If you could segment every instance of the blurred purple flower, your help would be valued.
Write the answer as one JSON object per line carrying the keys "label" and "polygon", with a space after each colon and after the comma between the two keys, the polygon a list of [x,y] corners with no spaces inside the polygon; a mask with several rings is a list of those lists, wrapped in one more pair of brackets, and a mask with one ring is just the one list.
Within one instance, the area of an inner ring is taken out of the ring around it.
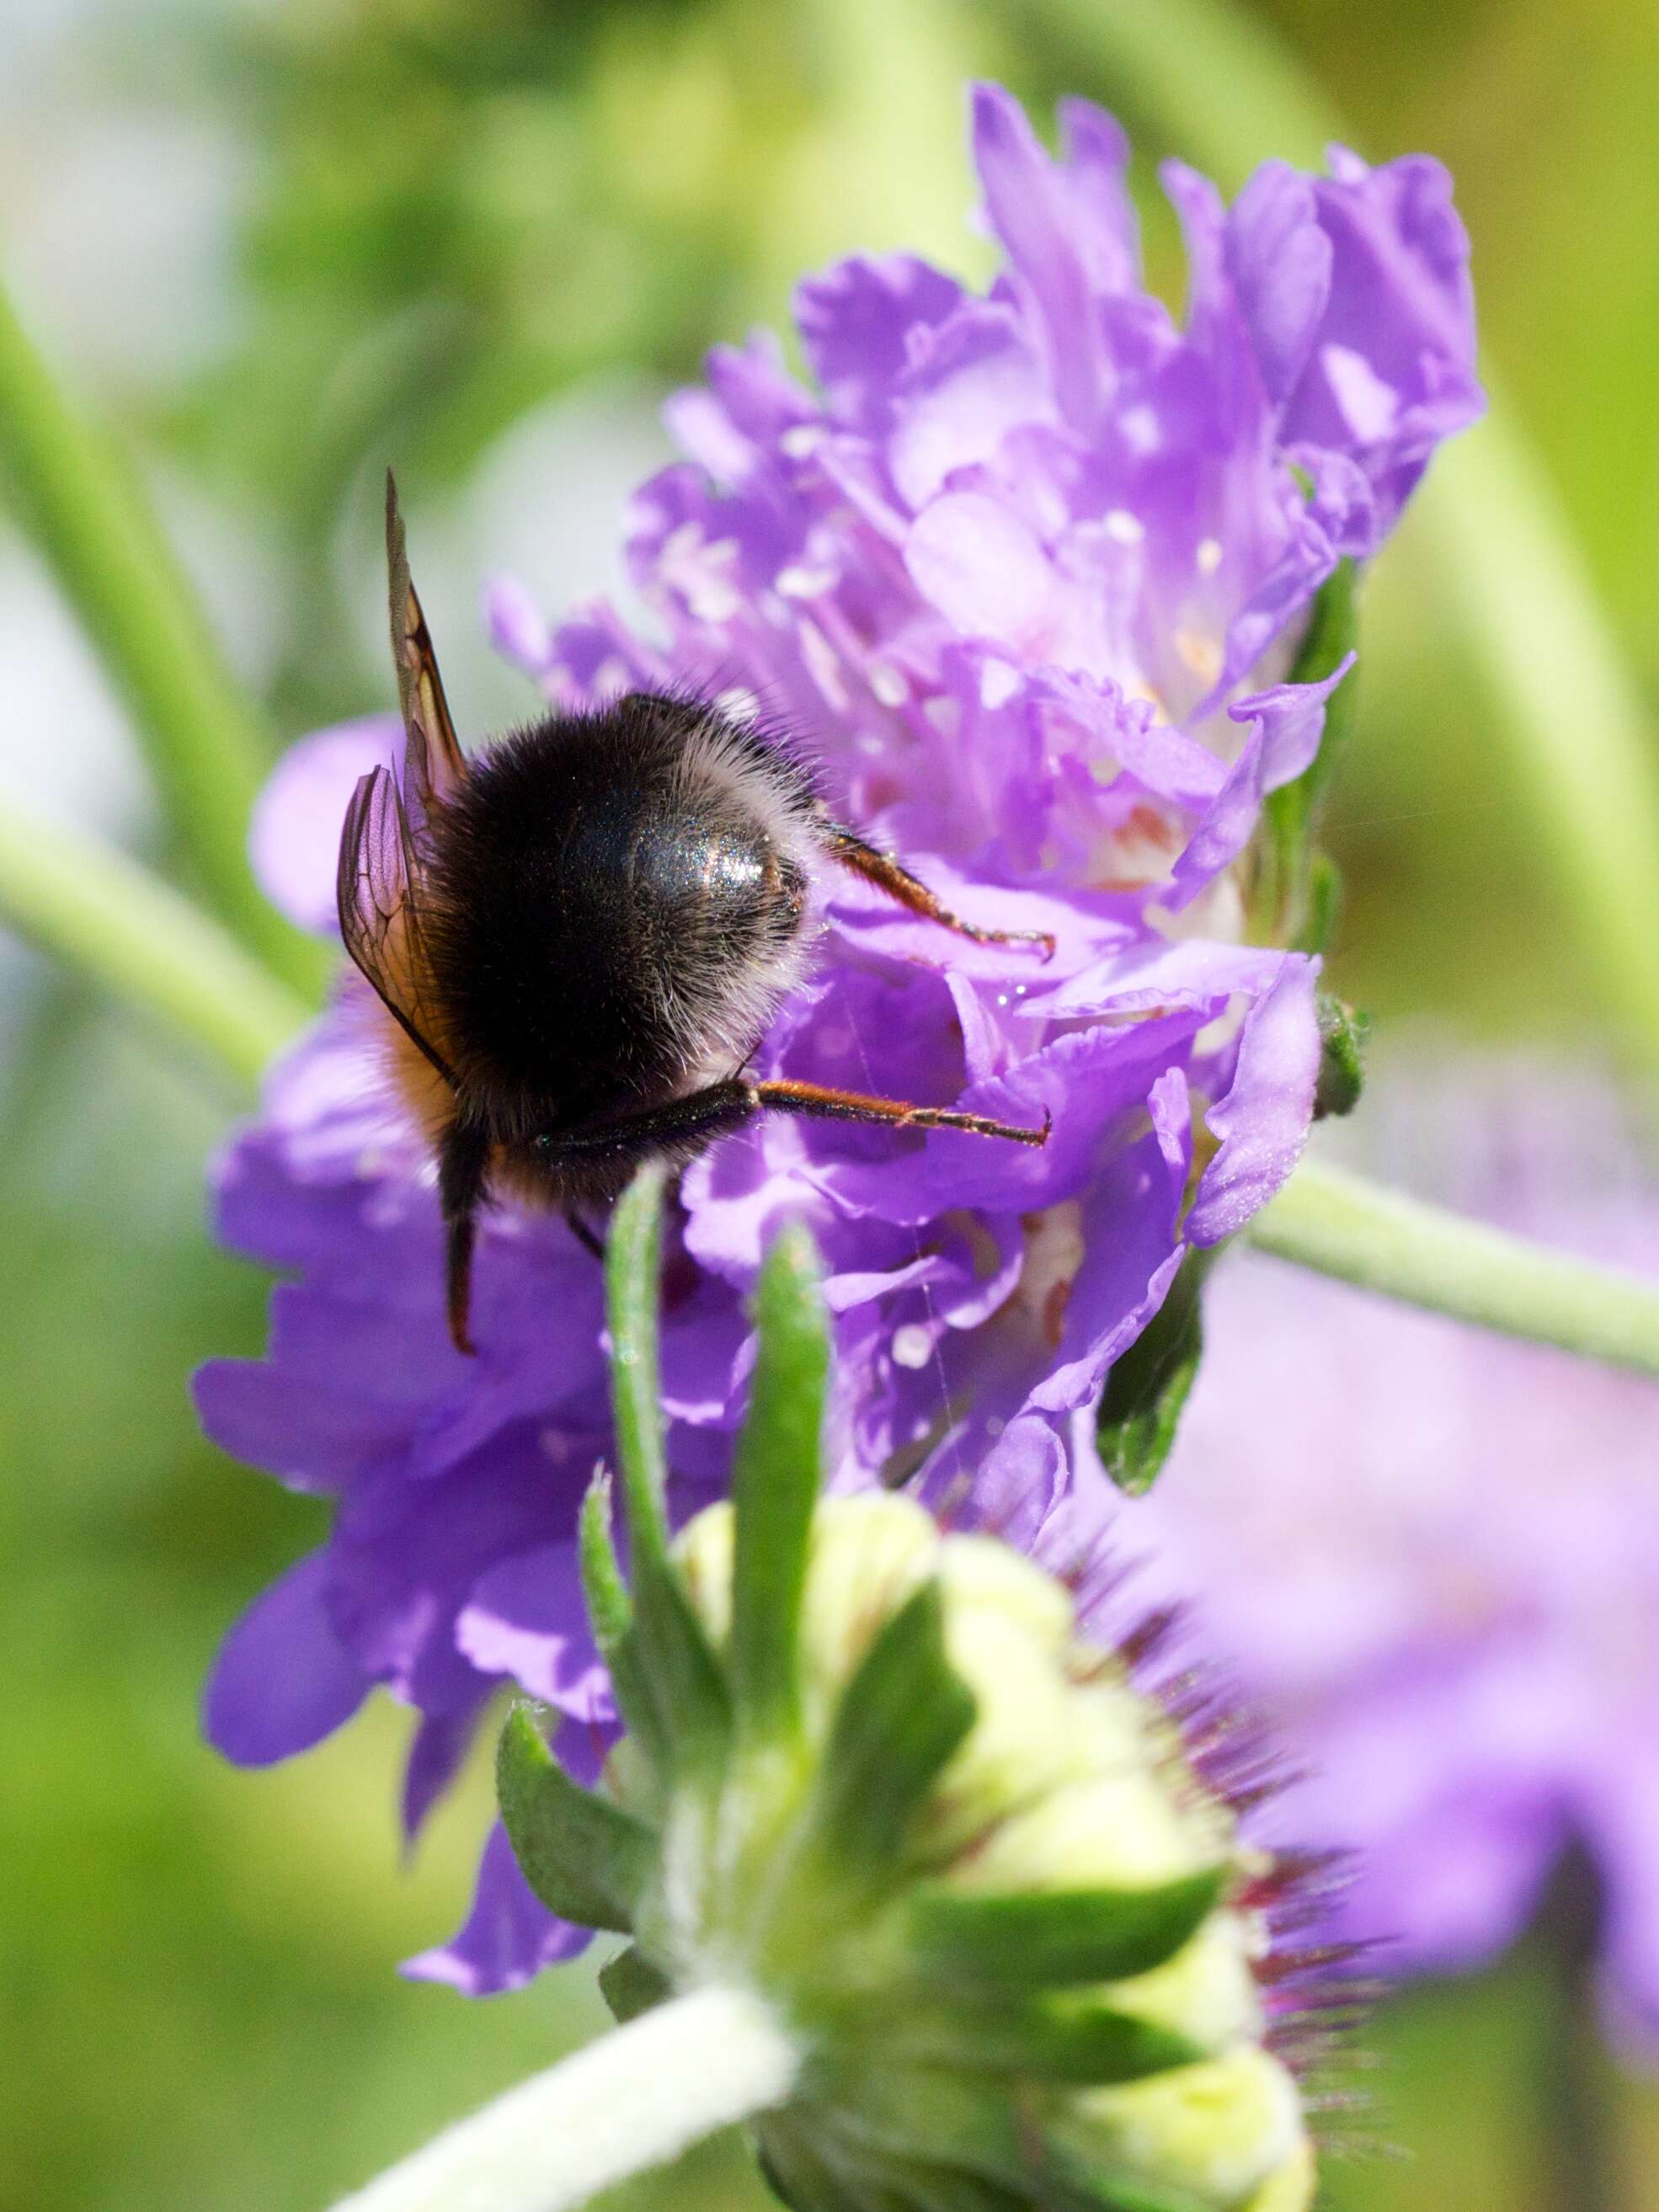
{"label": "blurred purple flower", "polygon": [[[971,1468],[971,1511],[1021,1537],[1035,1531],[1069,1481],[1072,1419],[1157,1307],[1188,1246],[1230,1235],[1290,1172],[1307,1130],[1317,1056],[1311,959],[1243,945],[1233,870],[1266,792],[1302,771],[1317,748],[1329,689],[1285,682],[1311,599],[1340,558],[1374,551],[1436,442],[1479,411],[1463,237],[1439,167],[1416,159],[1372,172],[1345,155],[1328,181],[1264,169],[1231,212],[1188,171],[1167,173],[1194,261],[1186,327],[1141,289],[1121,133],[1093,107],[1066,105],[1064,157],[1050,161],[1006,94],[975,95],[974,149],[1006,270],[984,298],[908,258],[848,261],[801,286],[796,310],[820,398],[788,379],[770,339],[720,353],[669,415],[690,463],[665,471],[632,503],[629,559],[657,642],[598,603],[551,630],[516,586],[491,595],[496,639],[562,708],[637,689],[691,685],[784,727],[817,758],[830,799],[978,921],[1053,932],[1054,958],[948,939],[850,879],[827,884],[817,969],[760,1048],[758,1070],[1054,1125],[1044,1149],[770,1117],[722,1141],[685,1172],[666,1276],[664,1361],[678,1514],[719,1491],[751,1352],[743,1302],[773,1226],[804,1217],[824,1251],[840,1365],[838,1479],[913,1469],[953,1505]],[[405,1807],[411,1827],[447,1778],[495,1682],[507,1674],[601,1729],[605,1692],[569,1597],[576,1503],[608,1440],[599,1272],[562,1223],[498,1211],[485,1225],[476,1274],[472,1362],[447,1345],[432,1170],[376,1082],[350,991],[271,1079],[263,1111],[219,1165],[220,1232],[236,1248],[297,1278],[276,1292],[268,1358],[210,1365],[198,1384],[204,1423],[229,1451],[339,1502],[330,1541],[234,1630],[208,1698],[210,1730],[231,1757],[270,1759],[314,1741],[378,1681],[420,1710]],[[391,746],[390,725],[363,723],[295,748],[261,811],[258,854],[273,897],[315,921],[351,776]],[[567,1942],[492,1849],[469,1929],[419,1970],[483,1990],[520,1980]]]}
{"label": "blurred purple flower", "polygon": [[[1616,2018],[1659,2039],[1659,1385],[1541,1347],[1515,1343],[1246,1254],[1220,1267],[1206,1298],[1206,1356],[1170,1463],[1153,1494],[1116,1515],[1118,1546],[1146,1561],[1130,1585],[1134,1599],[1186,1596],[1207,1645],[1228,1650],[1278,1737],[1311,1771],[1280,1808],[1298,1828],[1358,1845],[1358,1881],[1344,1903],[1345,1933],[1384,1938],[1406,1968],[1462,1967],[1489,1957],[1519,1931],[1565,1845],[1586,1850],[1606,1889],[1604,1977]],[[1522,1060],[1481,1066],[1426,1062],[1369,1085],[1364,1132],[1370,1164],[1422,1193],[1598,1260],[1659,1275],[1659,1172],[1607,1089]]]}

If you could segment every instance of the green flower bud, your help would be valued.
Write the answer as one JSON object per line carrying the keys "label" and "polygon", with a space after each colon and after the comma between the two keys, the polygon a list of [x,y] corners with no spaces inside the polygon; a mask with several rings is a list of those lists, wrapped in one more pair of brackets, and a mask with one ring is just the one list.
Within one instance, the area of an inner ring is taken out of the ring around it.
{"label": "green flower bud", "polygon": [[628,1728],[594,1793],[562,1775],[527,1705],[509,1717],[500,1759],[502,1812],[527,1878],[556,1911],[633,1935],[603,1981],[621,2016],[708,1985],[747,1989],[769,2005],[803,2056],[788,2100],[750,2122],[768,2176],[797,2212],[943,2212],[954,2206],[1090,2212],[1306,2212],[1315,2174],[1297,2081],[1267,2049],[1255,1964],[1267,1950],[1271,1862],[1241,1845],[1231,1811],[1203,1780],[1163,1707],[1136,1687],[1127,1660],[1079,1634],[1070,1591],[1029,1560],[988,1537],[944,1533],[917,1503],[881,1492],[820,1501],[817,1442],[827,1364],[810,1247],[787,1234],[769,1255],[757,1302],[761,1338],[751,1413],[738,1453],[733,1501],[699,1515],[671,1545],[663,1524],[654,1358],[655,1181],[645,1177],[619,1206],[611,1239],[621,1468],[634,1574],[626,1591],[610,1549],[604,1490],[591,1498],[583,1534],[592,1605]]}

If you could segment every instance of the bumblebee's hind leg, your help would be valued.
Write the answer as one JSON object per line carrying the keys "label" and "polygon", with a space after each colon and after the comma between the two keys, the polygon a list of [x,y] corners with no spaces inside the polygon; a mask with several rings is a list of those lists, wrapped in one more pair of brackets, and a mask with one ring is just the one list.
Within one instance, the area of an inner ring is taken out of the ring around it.
{"label": "bumblebee's hind leg", "polygon": [[661,1105],[583,1128],[550,1133],[538,1143],[546,1159],[574,1166],[601,1161],[635,1164],[666,1154],[688,1158],[704,1145],[767,1109],[901,1127],[952,1129],[1038,1146],[1047,1142],[1052,1121],[1047,1112],[1042,1127],[1021,1127],[976,1115],[781,1079],[750,1083],[734,1078]]}
{"label": "bumblebee's hind leg", "polygon": [[1053,957],[1055,939],[1048,932],[994,930],[974,925],[949,910],[928,888],[896,861],[842,825],[831,823],[825,824],[822,839],[830,858],[880,888],[910,911],[973,941],[988,944],[1029,944],[1038,947],[1044,960]]}

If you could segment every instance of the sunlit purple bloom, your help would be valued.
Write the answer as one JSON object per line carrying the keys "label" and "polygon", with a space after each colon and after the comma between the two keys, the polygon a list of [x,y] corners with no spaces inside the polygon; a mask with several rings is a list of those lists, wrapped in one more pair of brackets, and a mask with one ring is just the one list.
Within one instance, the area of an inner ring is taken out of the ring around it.
{"label": "sunlit purple bloom", "polygon": [[[669,416],[688,459],[642,489],[628,519],[641,623],[596,602],[552,629],[515,586],[492,594],[495,637],[561,708],[588,706],[629,689],[692,685],[781,728],[815,761],[829,799],[978,922],[1053,933],[1056,952],[964,945],[848,878],[823,883],[815,970],[759,1047],[755,1069],[1053,1127],[1044,1148],[769,1116],[713,1147],[684,1174],[667,1269],[663,1358],[677,1515],[719,1492],[752,1352],[744,1300],[774,1226],[804,1218],[823,1250],[839,1364],[837,1480],[916,1471],[931,1497],[1029,1536],[1073,1480],[1073,1419],[1158,1305],[1186,1250],[1234,1231],[1293,1167],[1308,1126],[1317,1060],[1312,959],[1243,945],[1235,869],[1265,795],[1313,758],[1330,689],[1286,682],[1311,599],[1341,556],[1374,552],[1435,443],[1479,410],[1463,240],[1442,171],[1418,159],[1370,173],[1346,155],[1326,181],[1264,170],[1231,212],[1189,172],[1167,173],[1194,262],[1185,325],[1141,289],[1121,137],[1109,117],[1068,102],[1060,161],[1042,152],[1014,102],[989,88],[975,95],[974,149],[1006,269],[986,297],[906,257],[846,262],[800,287],[796,309],[817,392],[787,377],[769,338],[719,354]],[[316,1740],[378,1681],[420,1710],[407,1808],[411,1826],[447,1778],[493,1686],[511,1674],[599,1730],[605,1693],[569,1600],[574,1510],[608,1436],[598,1269],[560,1222],[499,1210],[486,1221],[475,1277],[473,1361],[447,1344],[434,1179],[418,1144],[377,1087],[351,991],[271,1079],[264,1110],[220,1164],[220,1223],[227,1242],[295,1278],[276,1294],[268,1358],[210,1366],[198,1383],[204,1421],[228,1450],[339,1502],[329,1544],[234,1631],[208,1703],[213,1735],[233,1757],[276,1758]],[[274,897],[315,922],[351,777],[392,735],[371,722],[296,747],[262,812],[258,855]],[[465,1939],[424,1970],[481,1990],[520,1979],[563,1941],[494,1851]]]}
{"label": "sunlit purple bloom", "polygon": [[[1312,1773],[1283,1807],[1296,1826],[1361,1846],[1346,1918],[1350,1933],[1392,1938],[1389,1954],[1407,1968],[1463,1966],[1489,1957],[1520,1929],[1566,1844],[1586,1849],[1606,1888],[1605,1976],[1617,2015],[1659,2038],[1659,1383],[1420,1313],[1253,1255],[1219,1268],[1206,1305],[1206,1356],[1171,1460],[1153,1494],[1117,1515],[1120,1547],[1146,1559],[1134,1595],[1187,1595],[1207,1644],[1229,1649],[1276,1731]],[[1361,1138],[1379,1167],[1400,1182],[1534,1237],[1651,1276],[1659,1273],[1659,1170],[1605,1087],[1519,1060],[1474,1066],[1407,1066],[1369,1088]]]}

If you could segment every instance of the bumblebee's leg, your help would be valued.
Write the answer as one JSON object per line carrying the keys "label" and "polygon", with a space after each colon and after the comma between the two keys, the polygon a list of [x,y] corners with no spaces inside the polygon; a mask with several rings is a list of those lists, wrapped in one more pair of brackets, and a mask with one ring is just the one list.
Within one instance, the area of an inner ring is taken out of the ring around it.
{"label": "bumblebee's leg", "polygon": [[683,1143],[711,1139],[750,1118],[760,1109],[756,1087],[734,1078],[659,1106],[582,1127],[550,1132],[536,1139],[538,1151],[549,1161],[591,1161],[609,1158],[646,1159],[659,1152],[672,1151]]}
{"label": "bumblebee's leg", "polygon": [[884,1124],[896,1127],[948,1128],[1040,1146],[1047,1141],[1052,1125],[1052,1116],[1047,1112],[1041,1129],[1005,1123],[986,1116],[918,1105],[792,1080],[778,1079],[753,1085],[754,1095],[761,1107],[821,1117]]}
{"label": "bumblebee's leg", "polygon": [[1049,1135],[1050,1115],[1040,1129],[1006,1124],[985,1116],[923,1106],[783,1079],[752,1084],[733,1078],[659,1107],[581,1129],[551,1133],[539,1143],[544,1155],[554,1161],[629,1156],[642,1159],[688,1141],[708,1140],[738,1127],[760,1111],[769,1109],[902,1127],[949,1128],[1032,1145],[1042,1145]]}
{"label": "bumblebee's leg", "polygon": [[1052,933],[1036,931],[1000,931],[972,925],[947,908],[929,889],[897,863],[844,827],[832,823],[825,826],[824,844],[830,856],[842,866],[875,884],[915,914],[978,943],[1031,944],[1041,947],[1044,959],[1051,957],[1055,947]]}
{"label": "bumblebee's leg", "polygon": [[439,1191],[447,1236],[447,1302],[449,1334],[457,1351],[470,1356],[477,1350],[470,1337],[470,1296],[476,1207],[483,1194],[490,1146],[482,1132],[458,1121],[446,1133],[439,1151]]}

